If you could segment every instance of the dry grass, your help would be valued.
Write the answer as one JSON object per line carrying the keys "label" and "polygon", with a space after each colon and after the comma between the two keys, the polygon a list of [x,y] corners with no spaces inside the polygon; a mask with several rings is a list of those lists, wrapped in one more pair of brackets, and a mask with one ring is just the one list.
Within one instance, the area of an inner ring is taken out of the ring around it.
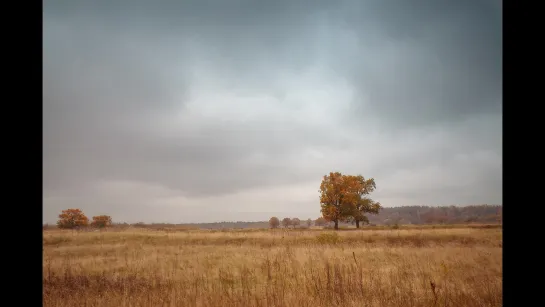
{"label": "dry grass", "polygon": [[44,231],[43,291],[44,306],[319,306],[502,306],[502,229],[458,228],[449,229],[419,229],[352,231],[278,230],[274,231],[194,231],[172,232],[136,229],[98,232]]}

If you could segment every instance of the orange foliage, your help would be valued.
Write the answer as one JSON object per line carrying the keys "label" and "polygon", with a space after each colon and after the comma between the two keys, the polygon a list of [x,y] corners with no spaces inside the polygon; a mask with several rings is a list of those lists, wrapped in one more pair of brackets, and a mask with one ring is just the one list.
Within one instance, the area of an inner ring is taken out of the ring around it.
{"label": "orange foliage", "polygon": [[103,228],[106,227],[111,226],[112,222],[112,220],[110,216],[105,215],[101,215],[99,216],[93,216],[91,226],[99,228]]}
{"label": "orange foliage", "polygon": [[63,210],[59,217],[57,224],[59,228],[72,229],[77,227],[86,226],[89,224],[89,220],[80,209],[66,209],[68,210]]}

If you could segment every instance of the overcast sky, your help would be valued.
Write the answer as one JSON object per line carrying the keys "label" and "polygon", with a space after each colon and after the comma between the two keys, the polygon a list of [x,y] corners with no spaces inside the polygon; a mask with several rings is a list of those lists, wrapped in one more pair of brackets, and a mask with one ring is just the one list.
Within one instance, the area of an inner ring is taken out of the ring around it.
{"label": "overcast sky", "polygon": [[499,0],[300,1],[290,0],[262,1],[225,0],[165,1],[45,1],[44,5],[43,86],[43,114],[44,222],[54,223],[62,208],[81,208],[88,216],[108,214],[116,221],[137,222],[202,222],[248,220],[267,220],[271,216],[313,218],[320,216],[318,189],[323,175],[333,171],[376,178],[377,189],[371,196],[385,206],[502,204],[502,6]]}

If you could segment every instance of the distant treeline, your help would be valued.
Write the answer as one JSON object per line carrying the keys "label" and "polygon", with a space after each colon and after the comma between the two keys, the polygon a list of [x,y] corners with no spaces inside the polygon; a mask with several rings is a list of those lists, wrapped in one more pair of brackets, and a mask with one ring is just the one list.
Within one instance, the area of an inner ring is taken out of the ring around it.
{"label": "distant treeline", "polygon": [[[420,206],[384,207],[377,215],[371,214],[368,215],[369,225],[387,225],[420,224],[459,224],[482,223],[488,224],[501,222],[501,211],[502,207],[499,205],[475,205],[471,206],[442,206],[438,207]],[[233,229],[256,228],[269,228],[269,221],[247,222],[239,221],[237,222],[195,223],[182,223],[178,224],[156,223],[146,224],[142,222],[133,224],[123,223],[113,223],[112,226],[116,227],[133,227],[158,229],[163,228],[208,229]],[[299,217],[302,222],[300,228],[306,227],[306,223],[302,223],[310,217]],[[52,228],[57,226],[52,225],[48,226],[44,224],[44,228]],[[347,226],[352,225],[349,223],[340,223],[341,226]],[[313,217],[313,227],[317,217]]]}
{"label": "distant treeline", "polygon": [[470,206],[441,206],[437,207],[421,206],[385,207],[381,210],[378,215],[368,215],[369,222],[372,224],[390,224],[398,222],[400,224],[449,224],[472,223],[500,223],[502,206],[498,205],[474,205]]}

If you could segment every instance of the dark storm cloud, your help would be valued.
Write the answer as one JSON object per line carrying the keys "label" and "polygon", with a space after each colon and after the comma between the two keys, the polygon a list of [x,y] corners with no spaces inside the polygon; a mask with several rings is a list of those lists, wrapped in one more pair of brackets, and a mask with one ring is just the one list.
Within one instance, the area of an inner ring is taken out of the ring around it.
{"label": "dark storm cloud", "polygon": [[[501,202],[501,5],[493,1],[211,1],[45,1],[44,6],[44,211],[51,220],[62,207],[79,204],[85,210],[105,213],[112,212],[121,219],[168,218],[176,212],[194,212],[183,216],[203,220],[195,208],[217,211],[213,219],[240,211],[240,219],[254,217],[256,212],[317,212],[316,192],[321,176],[333,170],[374,176],[381,185],[377,195],[391,205],[450,202]],[[131,214],[122,212],[131,206]]]}
{"label": "dark storm cloud", "polygon": [[[381,1],[352,12],[348,22],[352,29],[357,32],[361,43],[368,47],[369,54],[363,54],[361,60],[355,63],[352,73],[354,86],[358,88],[361,94],[354,102],[356,108],[362,113],[371,112],[390,125],[402,127],[433,124],[448,121],[459,121],[469,116],[480,113],[501,113],[502,53],[501,12],[485,1]],[[376,29],[369,32],[366,28]]]}

